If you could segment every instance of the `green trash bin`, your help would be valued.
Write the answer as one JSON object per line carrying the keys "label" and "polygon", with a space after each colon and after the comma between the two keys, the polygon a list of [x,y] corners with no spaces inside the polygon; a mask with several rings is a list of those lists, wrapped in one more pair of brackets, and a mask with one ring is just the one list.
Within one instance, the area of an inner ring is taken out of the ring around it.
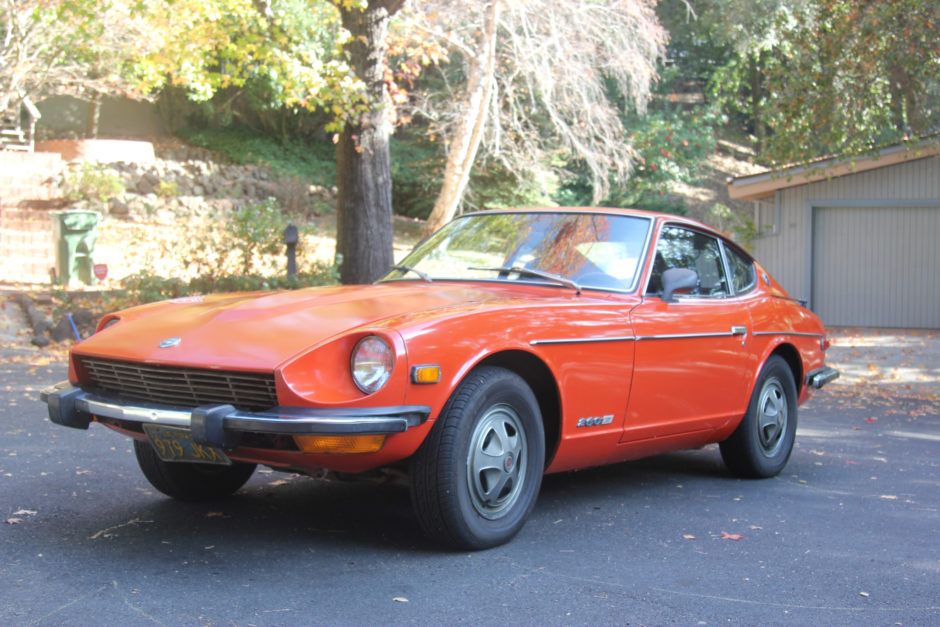
{"label": "green trash bin", "polygon": [[81,210],[53,211],[53,232],[56,245],[56,283],[67,285],[74,279],[78,279],[87,284],[92,285],[97,281],[93,271],[93,256],[95,244],[98,236],[99,213],[95,211]]}

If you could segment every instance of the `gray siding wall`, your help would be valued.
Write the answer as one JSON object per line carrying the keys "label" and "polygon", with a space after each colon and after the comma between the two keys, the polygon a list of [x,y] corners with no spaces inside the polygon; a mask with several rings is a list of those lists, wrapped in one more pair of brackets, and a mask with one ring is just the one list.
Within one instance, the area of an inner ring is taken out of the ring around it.
{"label": "gray siding wall", "polygon": [[812,220],[812,207],[893,207],[916,206],[936,207],[940,212],[940,157],[929,157],[906,163],[780,190],[776,194],[778,223],[776,233],[756,238],[752,243],[755,256],[793,297],[811,299]]}

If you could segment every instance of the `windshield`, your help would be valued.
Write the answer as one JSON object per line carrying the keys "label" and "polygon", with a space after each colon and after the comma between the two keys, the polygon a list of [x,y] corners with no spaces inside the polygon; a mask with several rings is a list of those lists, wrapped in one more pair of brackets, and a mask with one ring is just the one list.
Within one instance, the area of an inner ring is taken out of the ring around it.
{"label": "windshield", "polygon": [[633,289],[650,226],[648,218],[608,214],[574,213],[523,212],[474,214],[457,218],[414,249],[384,280],[408,279],[453,280],[514,280],[544,282],[556,277],[584,288],[627,290]]}

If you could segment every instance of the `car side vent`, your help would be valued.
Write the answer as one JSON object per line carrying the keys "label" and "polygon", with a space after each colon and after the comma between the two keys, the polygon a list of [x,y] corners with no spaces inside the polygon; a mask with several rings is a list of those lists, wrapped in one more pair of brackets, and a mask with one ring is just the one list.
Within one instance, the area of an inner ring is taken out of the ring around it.
{"label": "car side vent", "polygon": [[183,407],[195,407],[208,404],[223,403],[230,404],[240,409],[255,411],[267,409],[277,406],[276,386],[273,373],[262,373],[214,370],[129,362],[86,357],[80,357],[80,365],[86,374],[88,383],[103,391],[110,392],[125,398]]}

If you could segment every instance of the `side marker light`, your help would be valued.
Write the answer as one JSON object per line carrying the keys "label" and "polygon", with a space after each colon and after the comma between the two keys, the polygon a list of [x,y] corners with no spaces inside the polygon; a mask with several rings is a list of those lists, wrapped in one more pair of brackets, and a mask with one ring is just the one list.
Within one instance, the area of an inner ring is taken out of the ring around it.
{"label": "side marker light", "polygon": [[439,382],[441,378],[441,370],[439,366],[435,365],[423,365],[419,366],[413,366],[411,373],[411,379],[414,384],[434,384]]}

